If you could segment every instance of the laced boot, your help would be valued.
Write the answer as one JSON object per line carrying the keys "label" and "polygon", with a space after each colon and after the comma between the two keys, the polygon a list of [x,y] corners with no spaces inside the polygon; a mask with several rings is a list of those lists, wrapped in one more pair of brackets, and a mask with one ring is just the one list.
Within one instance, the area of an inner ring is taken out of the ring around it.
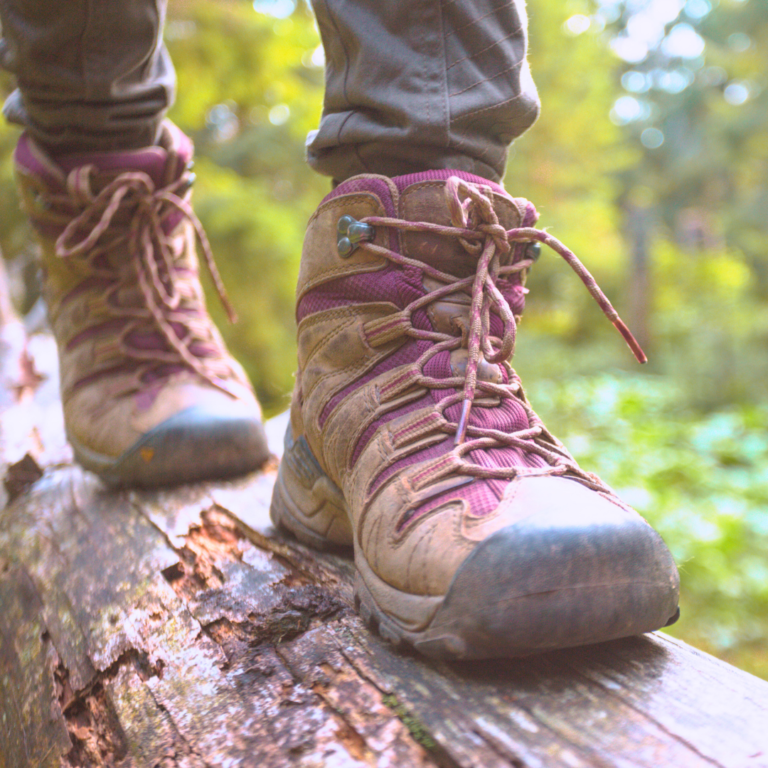
{"label": "laced boot", "polygon": [[43,290],[60,357],[62,400],[68,437],[80,464],[114,485],[156,486],[237,475],[257,468],[269,456],[258,405],[242,368],[231,358],[207,312],[198,275],[195,240],[199,239],[209,270],[230,313],[205,235],[190,206],[192,144],[173,124],[165,123],[161,145],[134,151],[70,156],[53,160],[26,134],[21,137],[14,155],[22,201],[41,242],[44,280]]}
{"label": "laced boot", "polygon": [[313,546],[353,545],[357,572],[355,587],[358,608],[390,641],[408,643],[429,656],[456,658],[513,656],[613,639],[657,629],[676,619],[679,579],[672,557],[658,534],[594,475],[582,470],[531,409],[510,360],[526,291],[525,278],[541,242],[550,245],[571,264],[641,360],[643,353],[576,256],[545,232],[532,227],[537,217],[530,202],[509,197],[501,187],[465,173],[433,171],[404,177],[359,176],[342,183],[324,200],[309,223],[300,270],[297,307],[299,366],[285,448],[271,507],[272,520]]}

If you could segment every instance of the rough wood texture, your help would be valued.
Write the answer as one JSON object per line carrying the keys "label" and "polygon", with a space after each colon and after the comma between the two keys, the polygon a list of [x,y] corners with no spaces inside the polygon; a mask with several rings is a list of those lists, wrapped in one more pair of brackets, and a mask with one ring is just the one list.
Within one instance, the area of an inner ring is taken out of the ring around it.
{"label": "rough wood texture", "polygon": [[108,492],[93,478],[72,465],[57,405],[54,351],[50,337],[38,336],[26,343],[20,325],[11,319],[2,329],[0,460],[7,495],[0,518],[0,768],[120,766],[159,768],[331,766],[532,768],[536,766],[684,766],[768,767],[768,684],[661,634],[517,661],[455,664],[435,663],[397,652],[365,628],[352,610],[352,562],[343,556],[319,555],[273,531],[267,513],[275,467],[237,483],[199,486],[158,493]]}

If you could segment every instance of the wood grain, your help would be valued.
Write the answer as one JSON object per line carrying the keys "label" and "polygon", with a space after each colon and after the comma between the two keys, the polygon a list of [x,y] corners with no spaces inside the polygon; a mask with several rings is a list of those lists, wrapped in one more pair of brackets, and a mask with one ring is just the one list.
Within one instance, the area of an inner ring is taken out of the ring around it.
{"label": "wood grain", "polygon": [[[768,684],[661,633],[521,660],[453,664],[432,662],[393,649],[361,624],[353,609],[351,558],[342,554],[318,554],[272,530],[267,513],[276,464],[236,483],[200,485],[160,492],[111,492],[71,462],[58,413],[55,354],[48,336],[27,341],[4,346],[1,369],[0,468],[16,485],[0,516],[0,768],[133,766],[155,768],[374,766],[466,768],[640,766],[757,768],[768,765]],[[24,375],[17,356],[24,350],[45,378],[14,387],[14,378]],[[14,475],[13,467],[24,459],[44,472]]]}

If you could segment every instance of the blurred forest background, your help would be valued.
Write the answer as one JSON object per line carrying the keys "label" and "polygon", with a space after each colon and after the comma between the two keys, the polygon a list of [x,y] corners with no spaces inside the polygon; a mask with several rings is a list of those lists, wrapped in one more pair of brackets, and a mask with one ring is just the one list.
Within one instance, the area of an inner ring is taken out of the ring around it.
{"label": "blurred forest background", "polygon": [[[600,473],[661,532],[676,557],[682,573],[682,618],[670,633],[768,679],[768,101],[768,0],[530,0],[530,61],[543,103],[542,119],[512,149],[505,184],[512,194],[532,199],[542,215],[539,222],[578,253],[643,343],[652,361],[641,370],[567,265],[545,252],[529,281],[530,297],[515,360],[536,409],[585,466]],[[311,173],[304,163],[304,137],[317,123],[322,103],[323,55],[312,17],[303,0],[171,0],[166,37],[178,71],[179,98],[170,116],[197,141],[196,205],[241,320],[228,328],[215,301],[209,302],[234,353],[246,365],[269,415],[287,408],[295,361],[293,294],[305,224],[330,182]],[[34,250],[15,195],[10,157],[19,129],[0,125],[0,244],[15,282],[17,300],[27,311],[34,299]]]}

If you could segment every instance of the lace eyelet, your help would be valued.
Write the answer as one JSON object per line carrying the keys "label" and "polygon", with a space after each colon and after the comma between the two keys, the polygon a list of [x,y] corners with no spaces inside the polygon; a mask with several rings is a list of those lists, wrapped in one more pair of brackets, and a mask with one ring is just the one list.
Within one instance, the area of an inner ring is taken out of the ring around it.
{"label": "lace eyelet", "polygon": [[361,241],[371,242],[375,236],[375,230],[371,225],[360,222],[349,215],[344,215],[338,220],[337,229],[337,247],[339,255],[343,258],[350,257]]}
{"label": "lace eyelet", "polygon": [[178,188],[175,193],[179,197],[183,197],[189,190],[193,185],[196,179],[196,173],[188,172],[186,176],[183,180]]}
{"label": "lace eyelet", "polygon": [[531,242],[527,244],[525,251],[526,258],[530,259],[531,261],[536,262],[540,258],[541,252],[541,243],[537,242]]}

